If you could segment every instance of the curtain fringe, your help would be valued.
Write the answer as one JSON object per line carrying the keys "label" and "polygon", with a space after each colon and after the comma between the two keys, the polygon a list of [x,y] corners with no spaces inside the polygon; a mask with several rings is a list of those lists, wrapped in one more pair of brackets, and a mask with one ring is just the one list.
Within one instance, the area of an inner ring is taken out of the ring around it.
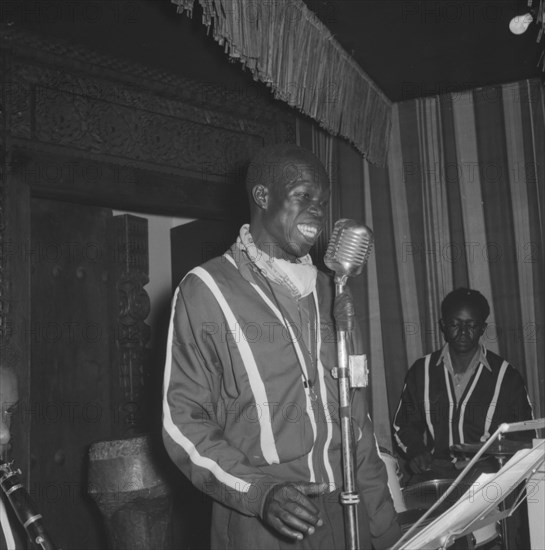
{"label": "curtain fringe", "polygon": [[[198,0],[203,10],[203,22],[230,57],[237,59],[252,72],[253,76],[271,88],[275,97],[298,109],[315,120],[330,133],[345,137],[371,162],[381,166],[385,164],[390,132],[392,103],[353,59],[346,53],[327,28],[301,0]],[[171,0],[177,7],[177,11],[191,16],[195,0]]]}

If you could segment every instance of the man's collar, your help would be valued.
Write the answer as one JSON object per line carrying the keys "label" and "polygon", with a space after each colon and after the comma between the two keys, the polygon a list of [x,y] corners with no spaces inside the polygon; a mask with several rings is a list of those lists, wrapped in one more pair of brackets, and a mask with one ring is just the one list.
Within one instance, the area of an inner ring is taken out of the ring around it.
{"label": "man's collar", "polygon": [[271,282],[286,287],[294,299],[299,299],[312,293],[316,286],[317,269],[313,264],[309,254],[298,259],[296,263],[292,263],[272,257],[256,246],[249,231],[249,225],[247,224],[241,227],[237,240],[229,251],[235,260],[241,274],[249,282],[257,271]]}
{"label": "man's collar", "polygon": [[[477,353],[478,353],[477,364],[480,362],[491,372],[492,370],[487,360],[486,354],[487,350],[484,344],[480,341],[479,346]],[[437,365],[444,361],[448,361],[448,364],[452,364],[451,361],[448,342],[447,344],[446,342],[442,349],[439,357],[436,364]]]}

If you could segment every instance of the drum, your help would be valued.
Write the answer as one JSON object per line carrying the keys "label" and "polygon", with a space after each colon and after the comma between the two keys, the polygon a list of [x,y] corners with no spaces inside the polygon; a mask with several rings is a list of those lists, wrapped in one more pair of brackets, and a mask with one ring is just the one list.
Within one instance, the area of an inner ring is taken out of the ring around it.
{"label": "drum", "polygon": [[[447,490],[454,481],[451,479],[434,479],[405,487],[402,491],[404,502],[410,512],[421,512],[415,514],[418,518],[433,505]],[[480,528],[472,533],[473,547],[478,548],[498,538],[499,534],[499,530],[497,524],[491,524]],[[471,484],[462,482],[446,499],[432,515],[434,519],[453,505],[469,488]],[[408,517],[402,514],[402,521]],[[417,520],[414,516],[411,519]]]}
{"label": "drum", "polygon": [[170,524],[172,499],[167,483],[158,466],[149,441],[145,435],[128,439],[99,442],[91,445],[89,452],[88,493],[95,502],[103,516],[107,534],[109,550],[142,550],[170,548],[171,528]]}

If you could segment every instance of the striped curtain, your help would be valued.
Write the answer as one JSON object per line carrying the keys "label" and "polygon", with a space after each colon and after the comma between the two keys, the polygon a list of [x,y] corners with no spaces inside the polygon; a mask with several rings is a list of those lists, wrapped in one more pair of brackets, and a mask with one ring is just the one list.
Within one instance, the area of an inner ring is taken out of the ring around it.
{"label": "striped curtain", "polygon": [[[359,219],[374,229],[376,247],[363,276],[350,281],[366,336],[371,373],[372,412],[379,445],[391,449],[390,425],[408,367],[418,358],[443,344],[438,324],[440,301],[450,290],[463,285],[482,291],[492,307],[484,343],[513,364],[525,378],[536,417],[545,416],[544,395],[545,374],[544,325],[545,274],[543,263],[543,191],[545,183],[545,105],[543,88],[537,79],[453,94],[407,101],[394,105],[388,163],[384,168],[369,164],[350,146],[334,138],[332,165],[335,171],[332,214]],[[300,144],[312,148],[303,138]]]}

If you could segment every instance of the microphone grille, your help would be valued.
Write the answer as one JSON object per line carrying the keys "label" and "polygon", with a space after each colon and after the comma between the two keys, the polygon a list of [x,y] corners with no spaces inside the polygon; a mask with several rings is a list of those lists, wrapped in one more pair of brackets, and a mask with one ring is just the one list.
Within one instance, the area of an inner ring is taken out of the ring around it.
{"label": "microphone grille", "polygon": [[335,224],[332,236],[329,243],[324,259],[324,263],[337,274],[352,276],[360,273],[372,250],[373,244],[373,235],[371,230],[364,225],[357,224],[354,220],[346,219],[340,219]]}

